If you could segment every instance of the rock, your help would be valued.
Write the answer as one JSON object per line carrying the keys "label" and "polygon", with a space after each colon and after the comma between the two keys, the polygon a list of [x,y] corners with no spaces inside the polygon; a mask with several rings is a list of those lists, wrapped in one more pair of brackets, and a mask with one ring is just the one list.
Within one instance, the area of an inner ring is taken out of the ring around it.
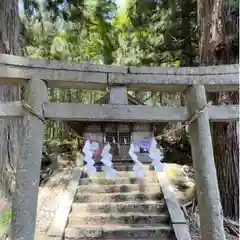
{"label": "rock", "polygon": [[50,165],[52,163],[52,159],[44,152],[42,154],[42,165]]}
{"label": "rock", "polygon": [[47,182],[55,169],[57,169],[57,160],[56,160],[51,156],[48,155],[44,152],[43,151],[41,167],[40,180],[40,185],[42,185]]}
{"label": "rock", "polygon": [[168,180],[171,184],[173,187],[175,193],[175,197],[182,203],[185,203],[191,200],[195,195],[195,182],[193,178],[194,173],[192,168],[188,166],[183,166],[178,164],[164,163],[164,166],[163,171]]}

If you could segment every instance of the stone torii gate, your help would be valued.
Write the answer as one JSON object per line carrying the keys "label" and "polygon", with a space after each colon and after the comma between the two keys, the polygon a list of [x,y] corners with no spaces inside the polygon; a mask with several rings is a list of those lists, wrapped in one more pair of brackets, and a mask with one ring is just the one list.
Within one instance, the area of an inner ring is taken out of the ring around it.
{"label": "stone torii gate", "polygon": [[[0,54],[0,83],[12,85],[21,85],[26,87],[26,95],[24,101],[0,103],[0,118],[23,117],[24,127],[24,133],[22,139],[18,164],[16,172],[16,188],[14,196],[12,209],[13,213],[11,232],[12,239],[34,240],[34,238],[38,190],[44,130],[44,119],[99,121],[144,122],[186,122],[194,115],[198,115],[189,126],[189,132],[196,178],[198,200],[200,208],[201,237],[207,240],[225,240],[222,211],[215,167],[209,121],[227,121],[231,120],[239,121],[239,105],[217,106],[208,106],[206,98],[206,92],[233,91],[238,91],[238,85],[239,65],[183,68],[131,67],[117,67],[101,65],[79,65],[56,61],[41,61],[15,56]],[[128,90],[137,90],[167,92],[184,92],[186,99],[186,107],[155,107],[106,104],[107,105],[68,103],[49,103],[47,99],[48,95],[47,88],[81,88],[95,90],[104,90],[110,86],[126,86]]]}

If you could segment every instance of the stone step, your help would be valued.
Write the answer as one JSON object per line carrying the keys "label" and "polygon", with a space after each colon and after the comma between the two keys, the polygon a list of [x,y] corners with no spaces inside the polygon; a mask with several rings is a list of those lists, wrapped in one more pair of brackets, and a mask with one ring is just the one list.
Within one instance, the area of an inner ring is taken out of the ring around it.
{"label": "stone step", "polygon": [[[160,240],[157,236],[157,238],[153,237],[148,237],[147,239],[145,238],[134,238],[130,237],[132,238],[122,238],[108,239],[106,240]],[[75,239],[65,238],[65,237],[61,239],[60,238],[59,239],[57,238],[45,238],[40,240],[62,240],[62,239],[65,240],[73,240]],[[177,240],[176,239],[174,235],[171,237],[162,237],[161,240]],[[86,239],[93,240],[97,238],[83,238]],[[107,239],[105,237],[104,239],[101,240]]]}
{"label": "stone step", "polygon": [[114,202],[133,201],[137,201],[142,202],[148,200],[161,200],[163,196],[161,191],[159,190],[155,191],[143,193],[142,193],[138,191],[127,193],[97,193],[83,194],[79,192],[76,194],[75,198],[75,202],[81,203],[100,202]]}
{"label": "stone step", "polygon": [[[114,167],[115,170],[120,171],[132,171],[133,169],[133,165],[125,165],[115,164]],[[104,171],[104,166],[95,166],[98,172],[100,172]]]}
{"label": "stone step", "polygon": [[145,239],[149,239],[149,237],[161,239],[171,239],[173,232],[172,228],[170,226],[163,224],[159,224],[155,226],[139,225],[117,225],[111,224],[105,225],[94,225],[87,224],[77,228],[69,227],[65,228],[65,239],[82,239],[86,240],[95,239],[120,239],[137,239],[141,238]]}
{"label": "stone step", "polygon": [[[115,170],[120,171],[133,171],[133,164],[128,164],[118,163],[114,163],[113,167],[114,167]],[[154,170],[153,166],[149,164],[143,164],[143,167],[144,171],[150,171]],[[98,171],[103,171],[104,169],[104,167],[103,166],[99,166],[95,165],[95,167],[96,167]]]}
{"label": "stone step", "polygon": [[164,201],[163,199],[159,201],[152,201],[138,202],[134,201],[124,202],[114,202],[108,203],[110,202],[100,203],[73,203],[72,206],[72,212],[76,212],[84,214],[89,213],[125,213],[129,212],[142,213],[162,213],[166,212],[166,206]]}
{"label": "stone step", "polygon": [[137,191],[142,192],[146,192],[154,190],[155,191],[161,191],[159,183],[152,183],[150,184],[124,184],[106,185],[96,184],[86,185],[82,185],[78,186],[77,192],[82,193],[80,194],[87,193],[120,193]]}
{"label": "stone step", "polygon": [[[117,178],[126,177],[132,177],[137,178],[138,176],[136,172],[134,171],[117,171],[116,176]],[[147,170],[143,173],[145,173],[145,176],[153,176],[157,177],[157,175],[156,171],[149,171]],[[105,172],[101,171],[102,172],[97,172],[95,175],[95,177],[100,178],[104,178],[106,174]],[[82,178],[87,178],[89,177],[88,173],[84,172],[82,174]]]}
{"label": "stone step", "polygon": [[80,212],[72,212],[69,216],[68,222],[68,226],[74,227],[78,227],[79,225],[86,224],[140,224],[145,224],[149,225],[152,224],[163,223],[168,224],[170,220],[169,214],[165,213],[158,214],[154,213],[136,213],[132,212],[124,213],[104,214],[106,213],[90,214],[85,215]]}
{"label": "stone step", "polygon": [[149,177],[142,178],[130,177],[115,178],[111,180],[106,180],[108,179],[94,177],[92,178],[81,178],[79,182],[79,185],[99,184],[106,185],[124,184],[145,184],[154,183],[158,183],[158,181],[157,177],[153,176],[149,176]]}

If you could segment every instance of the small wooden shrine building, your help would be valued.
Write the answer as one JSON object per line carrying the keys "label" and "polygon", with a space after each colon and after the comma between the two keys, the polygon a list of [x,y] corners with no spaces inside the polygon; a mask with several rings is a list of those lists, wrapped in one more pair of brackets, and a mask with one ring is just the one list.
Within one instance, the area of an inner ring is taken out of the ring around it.
{"label": "small wooden shrine building", "polygon": [[[142,163],[147,163],[151,161],[149,154],[148,148],[150,145],[150,141],[154,135],[158,135],[162,130],[164,124],[143,122],[131,122],[127,123],[117,122],[98,122],[94,121],[90,122],[68,121],[67,124],[80,136],[93,142],[98,142],[97,145],[99,145],[99,153],[100,153],[105,143],[105,141],[111,143],[111,148],[110,152],[113,156],[113,163],[127,164],[132,162],[131,158],[128,153],[131,142],[140,143],[136,145],[138,158]],[[96,102],[96,104],[110,104],[133,105],[144,105],[143,103],[137,100],[127,93],[126,87],[111,87],[110,91],[103,97]],[[97,153],[95,159],[97,163],[101,158]]]}

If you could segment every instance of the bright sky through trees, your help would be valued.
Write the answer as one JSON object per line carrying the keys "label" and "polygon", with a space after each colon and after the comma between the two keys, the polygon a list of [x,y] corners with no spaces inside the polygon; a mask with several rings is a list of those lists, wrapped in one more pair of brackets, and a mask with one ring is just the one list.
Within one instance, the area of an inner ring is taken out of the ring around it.
{"label": "bright sky through trees", "polygon": [[123,7],[126,0],[115,0],[116,3],[120,8]]}

